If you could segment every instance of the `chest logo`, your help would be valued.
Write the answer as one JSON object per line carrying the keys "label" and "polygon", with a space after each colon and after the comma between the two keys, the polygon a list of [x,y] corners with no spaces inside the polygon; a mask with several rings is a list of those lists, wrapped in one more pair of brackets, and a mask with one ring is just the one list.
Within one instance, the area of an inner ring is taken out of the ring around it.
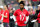
{"label": "chest logo", "polygon": [[23,21],[25,16],[24,12],[23,14],[22,12],[20,15],[20,21]]}

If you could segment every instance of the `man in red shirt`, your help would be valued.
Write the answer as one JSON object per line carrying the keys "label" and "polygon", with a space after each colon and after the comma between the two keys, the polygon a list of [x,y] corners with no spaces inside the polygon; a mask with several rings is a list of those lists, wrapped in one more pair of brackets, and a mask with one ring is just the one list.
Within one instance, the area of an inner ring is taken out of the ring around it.
{"label": "man in red shirt", "polygon": [[4,27],[8,27],[9,21],[9,12],[6,5],[4,7],[5,10],[4,15],[1,16],[5,17],[3,19]]}
{"label": "man in red shirt", "polygon": [[[20,3],[20,9],[18,9],[14,12],[13,16],[14,22],[15,20],[18,26],[19,27],[26,27],[26,24],[28,21],[29,14],[27,10],[25,9],[24,8],[24,4],[22,0]],[[16,17],[16,18],[15,19],[15,17]]]}

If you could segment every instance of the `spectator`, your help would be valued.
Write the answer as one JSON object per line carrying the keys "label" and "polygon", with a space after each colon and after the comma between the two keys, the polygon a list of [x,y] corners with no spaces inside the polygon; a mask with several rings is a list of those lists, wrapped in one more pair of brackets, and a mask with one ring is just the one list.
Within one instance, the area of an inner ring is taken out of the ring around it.
{"label": "spectator", "polygon": [[28,6],[26,5],[28,5],[28,1],[24,1],[25,5],[24,7],[27,11],[28,10]]}
{"label": "spectator", "polygon": [[11,1],[11,4],[14,4],[14,1]]}
{"label": "spectator", "polygon": [[8,7],[9,12],[12,8],[12,5],[10,3],[8,6]]}
{"label": "spectator", "polygon": [[15,27],[15,25],[13,17],[13,12],[14,14],[13,9],[11,9],[10,12],[10,17],[9,21],[10,19],[9,25],[10,23],[10,27]]}
{"label": "spectator", "polygon": [[39,27],[40,27],[40,3],[38,6],[37,14],[38,26]]}
{"label": "spectator", "polygon": [[33,27],[34,24],[35,23],[30,21],[34,20],[34,16],[32,11],[30,11],[29,19],[29,23],[28,27]]}
{"label": "spectator", "polygon": [[31,10],[34,15],[35,13],[35,11],[33,9],[32,7],[29,12],[29,15]]}
{"label": "spectator", "polygon": [[19,4],[19,0],[17,0],[13,3],[16,4],[20,5]]}

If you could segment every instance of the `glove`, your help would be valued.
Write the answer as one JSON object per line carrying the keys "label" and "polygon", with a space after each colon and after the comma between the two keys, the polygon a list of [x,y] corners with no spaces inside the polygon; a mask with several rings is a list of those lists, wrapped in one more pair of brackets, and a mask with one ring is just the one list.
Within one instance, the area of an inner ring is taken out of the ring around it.
{"label": "glove", "polygon": [[17,25],[17,22],[15,22],[15,25]]}
{"label": "glove", "polygon": [[26,21],[23,23],[26,24],[28,22]]}

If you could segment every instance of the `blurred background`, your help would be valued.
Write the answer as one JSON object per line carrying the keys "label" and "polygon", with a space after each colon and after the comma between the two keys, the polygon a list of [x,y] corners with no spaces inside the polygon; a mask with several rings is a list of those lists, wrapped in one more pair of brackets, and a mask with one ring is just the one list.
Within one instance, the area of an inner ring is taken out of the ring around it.
{"label": "blurred background", "polygon": [[25,6],[24,7],[28,10],[30,10],[30,8],[33,8],[33,10],[37,9],[37,6],[40,2],[40,0],[0,0],[1,4],[0,2],[0,5],[4,5],[5,4],[9,6],[7,7],[11,9],[8,10],[12,9],[10,8],[19,9],[19,5],[20,1],[24,1]]}

